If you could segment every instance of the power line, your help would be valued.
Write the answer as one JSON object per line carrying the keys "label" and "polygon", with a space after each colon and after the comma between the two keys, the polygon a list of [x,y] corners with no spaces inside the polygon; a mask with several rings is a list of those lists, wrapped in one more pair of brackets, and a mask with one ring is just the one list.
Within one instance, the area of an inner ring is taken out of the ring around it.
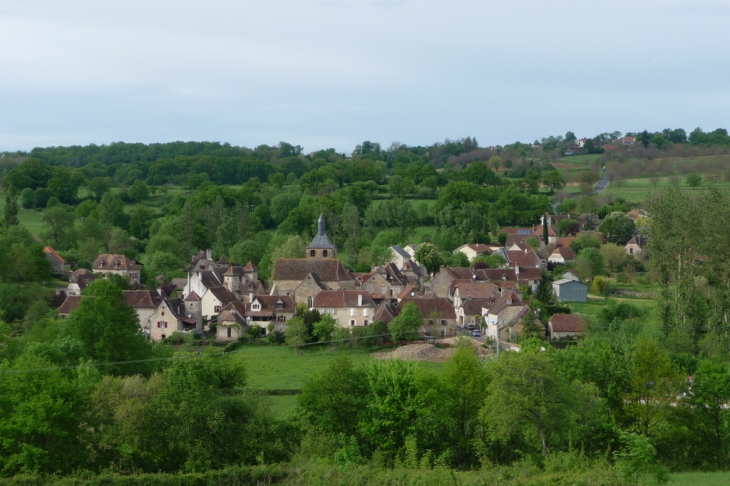
{"label": "power line", "polygon": [[[99,368],[103,367],[145,363],[167,361],[175,359],[186,359],[198,357],[204,354],[201,350],[196,352],[192,352],[188,355],[175,355],[168,357],[110,362],[96,362],[77,365],[69,365],[30,369],[1,370],[0,375],[33,373],[64,370],[72,370],[87,367]],[[337,343],[365,339],[391,336],[391,334],[380,334],[382,335],[364,336],[335,340],[324,341],[311,343],[306,343],[299,345],[284,345],[276,346],[276,348],[282,348],[301,347],[317,345]],[[228,352],[224,352],[209,354],[210,357],[225,356],[248,351],[250,349],[241,349]]]}

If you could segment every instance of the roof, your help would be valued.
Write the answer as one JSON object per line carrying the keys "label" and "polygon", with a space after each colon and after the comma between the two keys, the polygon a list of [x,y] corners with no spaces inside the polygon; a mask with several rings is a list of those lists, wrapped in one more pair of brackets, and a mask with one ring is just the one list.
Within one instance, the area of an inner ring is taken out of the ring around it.
{"label": "roof", "polygon": [[382,302],[376,310],[373,315],[373,322],[378,322],[379,321],[389,323],[394,319],[394,312],[386,302]]}
{"label": "roof", "polygon": [[414,285],[407,285],[403,290],[397,297],[398,299],[402,299],[406,297],[412,292],[416,289],[415,288]]}
{"label": "roof", "polygon": [[72,280],[70,280],[70,283],[76,283],[80,291],[82,291],[92,282],[102,277],[100,275],[96,275],[92,273],[87,273],[89,274],[78,275]]}
{"label": "roof", "polygon": [[177,289],[183,289],[187,284],[187,278],[173,278],[170,283],[174,284],[175,285]]}
{"label": "roof", "polygon": [[560,255],[563,259],[567,261],[576,259],[576,254],[568,247],[562,246],[554,249],[551,255]]}
{"label": "roof", "polygon": [[143,290],[123,290],[124,300],[125,298],[125,304],[137,309],[141,308],[156,309],[163,300],[161,296],[157,291]]}
{"label": "roof", "polygon": [[46,246],[43,248],[43,252],[54,257],[54,258],[62,263],[65,263],[65,260],[50,246]]}
{"label": "roof", "polygon": [[495,315],[499,315],[505,308],[509,307],[513,307],[524,306],[524,303],[518,295],[514,291],[508,290],[505,293],[497,298],[494,303],[488,310],[489,314]]}
{"label": "roof", "polygon": [[466,280],[470,280],[474,276],[473,272],[471,268],[465,267],[457,267],[443,266],[440,268],[440,272],[444,272],[449,275],[453,279]]}
{"label": "roof", "polygon": [[587,328],[586,320],[579,314],[555,314],[548,320],[553,332],[586,332]]}
{"label": "roof", "polygon": [[112,254],[101,254],[94,260],[92,268],[95,270],[139,270],[140,268],[138,264],[133,260],[128,258],[124,255]]}
{"label": "roof", "polygon": [[[296,302],[289,296],[261,295],[255,297],[251,303],[245,303],[246,315],[257,316],[272,316],[277,313],[289,313],[294,314],[296,311]],[[252,304],[256,302],[260,303],[261,308],[253,311]],[[277,308],[277,304],[281,304],[281,308]]]}
{"label": "roof", "polygon": [[403,285],[408,285],[408,280],[401,272],[393,262],[384,265],[383,270],[387,276],[387,280],[391,283]]}
{"label": "roof", "polygon": [[170,311],[175,319],[180,320],[186,322],[190,324],[197,324],[196,320],[192,318],[188,318],[185,311],[185,305],[183,299],[179,298],[172,299],[164,298],[164,303]]}
{"label": "roof", "polygon": [[245,267],[243,268],[244,272],[249,273],[258,271],[257,267],[249,260]]}
{"label": "roof", "polygon": [[494,283],[478,282],[471,282],[459,281],[455,287],[454,292],[458,291],[460,299],[465,299],[469,297],[482,299],[489,298],[498,287]]}
{"label": "roof", "polygon": [[647,242],[647,238],[643,236],[634,236],[628,241],[626,245],[636,245],[640,247],[638,248],[644,248]]}
{"label": "roof", "polygon": [[398,305],[397,310],[399,314],[407,303],[413,303],[417,307],[424,318],[428,318],[433,316],[437,318],[448,319],[456,319],[455,309],[447,299],[438,297],[428,298],[413,298],[409,297],[401,300]]}
{"label": "roof", "polygon": [[316,295],[313,300],[313,307],[325,308],[334,307],[358,307],[358,297],[362,297],[362,303],[359,307],[376,307],[369,293],[365,291],[349,290],[324,290]]}
{"label": "roof", "polygon": [[335,245],[330,241],[326,233],[326,226],[324,218],[322,214],[320,214],[318,222],[318,231],[310,244],[306,249],[334,249]]}
{"label": "roof", "polygon": [[[542,225],[538,225],[533,231],[532,234],[534,236],[542,237],[543,233],[543,229]],[[551,237],[556,237],[558,236],[552,226],[548,225],[547,227],[548,231],[548,236]]]}
{"label": "roof", "polygon": [[243,276],[244,272],[244,269],[238,265],[232,264],[226,270],[223,274],[223,276]]}
{"label": "roof", "polygon": [[185,301],[200,301],[201,299],[199,295],[194,291],[191,291],[185,299]]}
{"label": "roof", "polygon": [[227,288],[220,286],[222,287],[215,287],[208,289],[219,302],[221,302],[221,306],[224,306],[231,302],[236,300],[236,298]]}
{"label": "roof", "polygon": [[222,265],[227,265],[231,263],[226,259],[226,257],[225,256],[222,256],[217,263],[217,264]]}
{"label": "roof", "polygon": [[303,281],[309,273],[315,274],[323,281],[349,281],[354,280],[341,263],[339,259],[276,259],[272,280],[277,281],[286,280]]}
{"label": "roof", "polygon": [[493,305],[496,300],[495,296],[492,296],[488,298],[469,298],[462,302],[461,308],[463,311],[464,315],[482,315],[482,308],[488,308]]}
{"label": "roof", "polygon": [[519,251],[509,250],[506,252],[509,262],[514,265],[518,265],[521,267],[531,268],[539,267],[539,258],[535,252],[532,249],[526,248],[523,250],[517,250]]}
{"label": "roof", "polygon": [[553,285],[562,285],[570,283],[577,283],[579,284],[587,287],[587,284],[583,283],[578,280],[570,279],[565,278],[567,279],[561,279],[553,282]]}
{"label": "roof", "polygon": [[68,296],[57,310],[58,313],[64,315],[68,314],[77,308],[80,302],[86,296]]}
{"label": "roof", "polygon": [[483,254],[485,253],[489,254],[494,253],[492,249],[489,245],[481,243],[475,244],[467,244],[463,245],[452,252],[455,253],[460,252],[462,248],[467,247],[479,254]]}
{"label": "roof", "polygon": [[411,255],[402,248],[401,246],[397,245],[392,245],[391,248],[393,251],[399,254],[404,258],[409,259],[411,258]]}

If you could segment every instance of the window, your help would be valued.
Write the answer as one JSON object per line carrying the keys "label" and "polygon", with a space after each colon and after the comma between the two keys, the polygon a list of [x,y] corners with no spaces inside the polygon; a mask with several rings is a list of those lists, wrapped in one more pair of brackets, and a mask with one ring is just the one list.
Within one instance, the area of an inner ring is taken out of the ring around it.
{"label": "window", "polygon": [[286,316],[278,316],[277,319],[277,321],[281,323],[285,323],[286,321]]}
{"label": "window", "polygon": [[369,322],[368,320],[364,320],[363,322],[364,326],[367,326]]}
{"label": "window", "polygon": [[260,305],[258,303],[254,303],[253,305],[252,303],[252,309],[255,310],[260,310]]}
{"label": "window", "polygon": [[219,313],[221,309],[221,306],[217,305],[219,306],[214,306],[214,312]]}
{"label": "window", "polygon": [[161,336],[161,339],[165,339],[166,337],[165,333],[164,335],[163,333]]}
{"label": "window", "polygon": [[157,323],[157,327],[162,329],[167,328],[167,322],[165,321],[158,321]]}
{"label": "window", "polygon": [[350,316],[353,317],[356,315],[356,311],[355,308],[351,308],[350,311]]}
{"label": "window", "polygon": [[307,299],[307,304],[308,308],[312,308],[313,306],[313,297],[309,296]]}
{"label": "window", "polygon": [[316,253],[315,250],[310,250],[310,257],[315,257]]}
{"label": "window", "polygon": [[227,337],[230,338],[232,337],[232,330],[229,326],[227,329]]}
{"label": "window", "polygon": [[327,257],[328,256],[328,252],[327,250],[323,250],[323,257]]}
{"label": "window", "polygon": [[442,326],[446,326],[447,324],[446,320],[441,320],[441,324]]}
{"label": "window", "polygon": [[164,316],[165,314],[164,310],[163,312],[162,310],[161,315]]}
{"label": "window", "polygon": [[433,320],[429,320],[429,325],[433,326],[434,323]]}
{"label": "window", "polygon": [[355,326],[356,321],[354,320],[350,320],[350,326]]}
{"label": "window", "polygon": [[368,317],[369,312],[368,308],[364,308],[363,311],[363,315],[364,317]]}
{"label": "window", "polygon": [[276,307],[278,309],[283,309],[284,305],[283,302],[277,302]]}

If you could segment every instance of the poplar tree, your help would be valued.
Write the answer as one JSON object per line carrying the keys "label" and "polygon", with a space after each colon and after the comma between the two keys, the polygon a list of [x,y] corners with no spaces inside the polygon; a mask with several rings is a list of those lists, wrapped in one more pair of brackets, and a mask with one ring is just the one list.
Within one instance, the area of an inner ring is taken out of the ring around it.
{"label": "poplar tree", "polygon": [[7,190],[5,200],[4,216],[5,226],[7,227],[14,226],[19,224],[18,214],[17,193],[15,187],[11,184],[7,186]]}

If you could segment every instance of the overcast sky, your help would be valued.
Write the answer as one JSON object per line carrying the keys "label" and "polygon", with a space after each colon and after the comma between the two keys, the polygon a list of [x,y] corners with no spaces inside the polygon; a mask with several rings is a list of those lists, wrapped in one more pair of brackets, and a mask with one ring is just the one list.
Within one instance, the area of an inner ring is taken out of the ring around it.
{"label": "overcast sky", "polygon": [[348,152],[363,140],[424,145],[450,138],[475,136],[482,146],[532,140],[573,130],[580,138],[606,131],[701,127],[706,130],[730,126],[730,1],[720,1],[460,0],[206,0],[0,0],[0,150],[27,150],[39,146],[114,142],[218,141],[251,147],[283,141],[303,145],[306,151],[329,147]]}

